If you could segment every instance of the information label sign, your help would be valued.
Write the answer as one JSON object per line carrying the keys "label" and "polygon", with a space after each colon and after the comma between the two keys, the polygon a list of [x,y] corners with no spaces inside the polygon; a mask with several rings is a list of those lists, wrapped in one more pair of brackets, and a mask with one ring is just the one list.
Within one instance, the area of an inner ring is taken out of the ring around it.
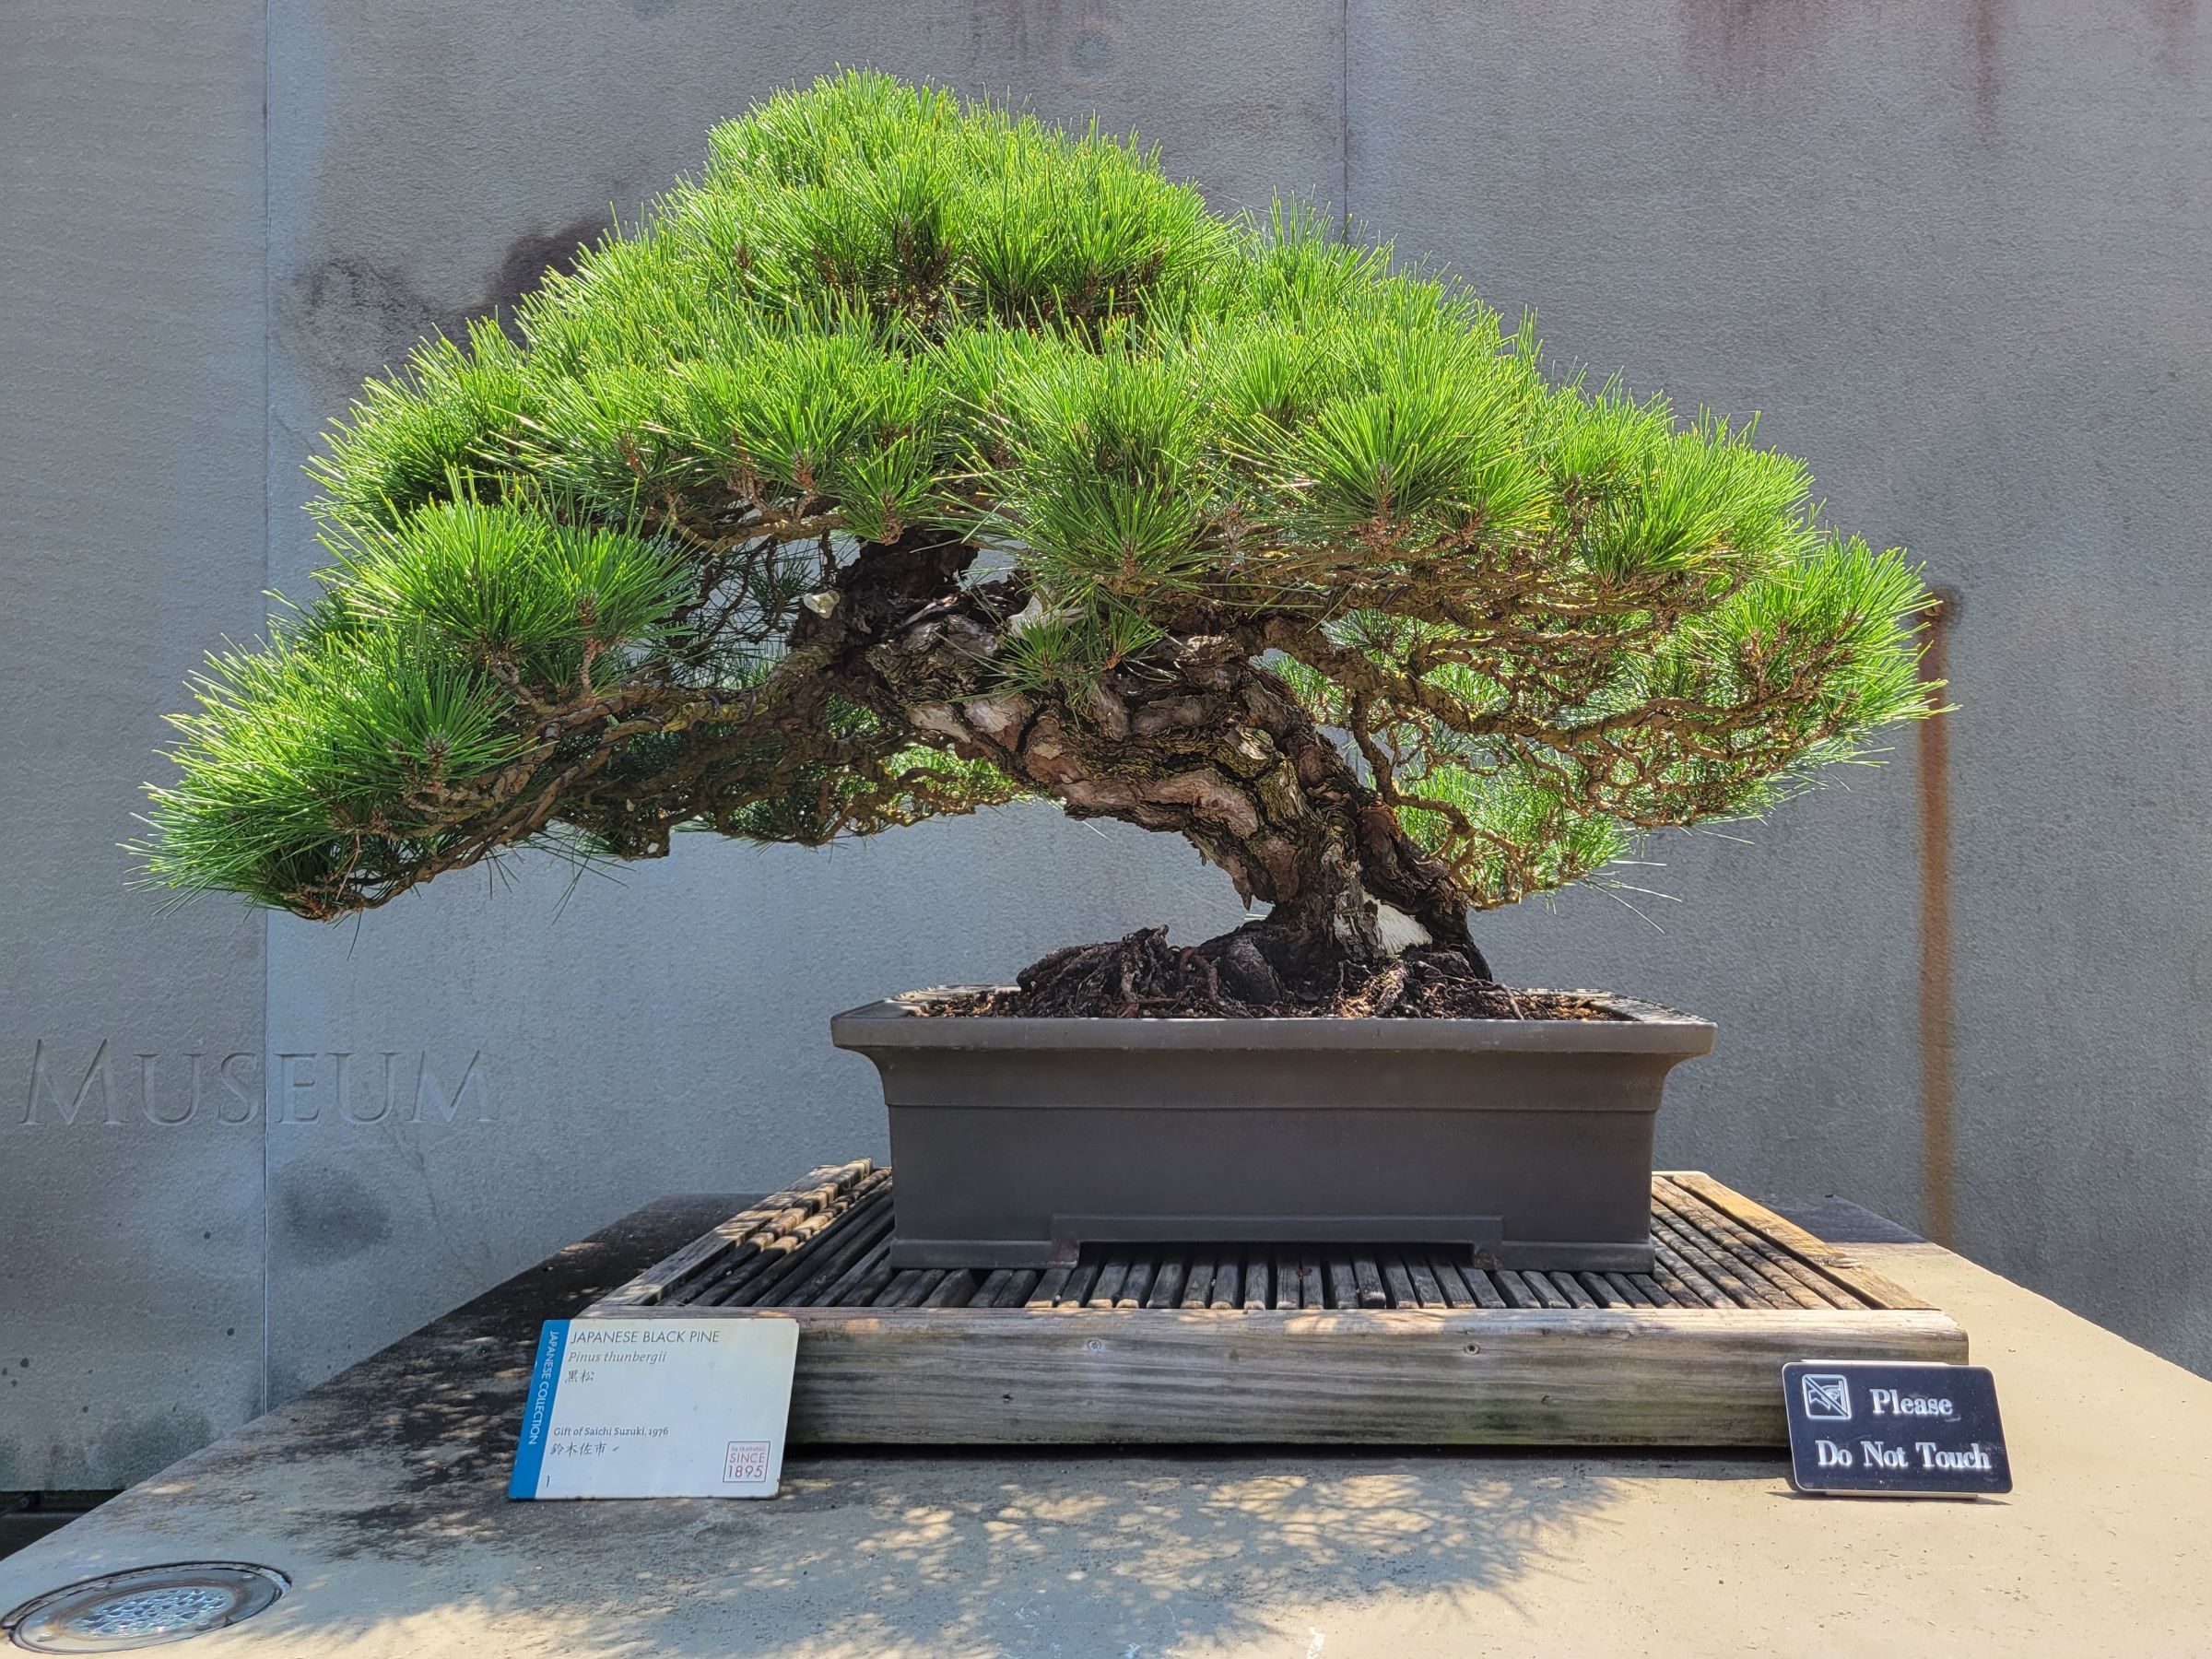
{"label": "information label sign", "polygon": [[794,1320],[770,1317],[734,1319],[625,1317],[546,1322],[534,1362],[509,1497],[521,1500],[677,1496],[772,1497],[779,1485],[799,1330]]}
{"label": "information label sign", "polygon": [[1791,1484],[1801,1492],[1953,1496],[2008,1493],[2012,1483],[1993,1380],[1986,1367],[1908,1362],[1803,1361],[1784,1365],[1783,1378],[1792,1455]]}

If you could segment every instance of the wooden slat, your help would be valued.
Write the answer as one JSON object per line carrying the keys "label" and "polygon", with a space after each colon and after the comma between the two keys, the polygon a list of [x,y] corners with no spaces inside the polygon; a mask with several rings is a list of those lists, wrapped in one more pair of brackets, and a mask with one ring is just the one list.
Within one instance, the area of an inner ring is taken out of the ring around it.
{"label": "wooden slat", "polygon": [[1133,1262],[1122,1293],[1115,1299],[1114,1307],[1124,1309],[1134,1309],[1145,1306],[1158,1265],[1158,1258],[1147,1253]]}
{"label": "wooden slat", "polygon": [[1300,1258],[1299,1283],[1301,1304],[1308,1309],[1320,1309],[1325,1306],[1324,1294],[1319,1258],[1313,1253],[1306,1253]]}
{"label": "wooden slat", "polygon": [[1469,1278],[1456,1263],[1435,1256],[1431,1261],[1431,1267],[1449,1307],[1455,1309],[1470,1308],[1481,1305],[1471,1288]]}
{"label": "wooden slat", "polygon": [[1350,1308],[1359,1306],[1359,1295],[1352,1264],[1348,1255],[1330,1255],[1324,1258],[1326,1304],[1337,1308]]}
{"label": "wooden slat", "polygon": [[1212,1291],[1207,1306],[1223,1310],[1234,1309],[1242,1305],[1243,1278],[1241,1260],[1226,1256],[1216,1264]]}
{"label": "wooden slat", "polygon": [[1560,1281],[1567,1276],[1546,1272],[1532,1272],[1529,1276],[1541,1296],[1545,1298],[1545,1306],[1557,1309],[1570,1308],[1578,1305],[1574,1297]]}
{"label": "wooden slat", "polygon": [[888,1189],[888,1171],[871,1171],[854,1180],[825,1182],[795,1194],[793,1202],[687,1286],[671,1293],[670,1300],[724,1301],[777,1265],[780,1260],[821,1234],[862,1198]]}
{"label": "wooden slat", "polygon": [[1602,1274],[1591,1271],[1579,1271],[1573,1276],[1578,1285],[1590,1299],[1590,1305],[1602,1308],[1630,1305],[1630,1300],[1608,1284]]}
{"label": "wooden slat", "polygon": [[1706,1305],[1701,1297],[1680,1280],[1662,1261],[1652,1274],[1632,1274],[1626,1276],[1631,1284],[1643,1292],[1653,1307],[1683,1306],[1690,1307]]}
{"label": "wooden slat", "polygon": [[980,1285],[973,1272],[965,1268],[947,1271],[917,1305],[925,1308],[951,1309],[967,1307],[977,1292]]}
{"label": "wooden slat", "polygon": [[1653,1218],[1653,1238],[1665,1234],[1675,1241],[1675,1247],[1710,1280],[1719,1286],[1736,1307],[1796,1307],[1798,1301],[1757,1272],[1694,1228],[1674,1227],[1664,1212]]}
{"label": "wooden slat", "polygon": [[1273,1270],[1271,1262],[1265,1255],[1255,1253],[1248,1257],[1245,1264],[1243,1308],[1252,1311],[1266,1310],[1271,1304]]}
{"label": "wooden slat", "polygon": [[1523,1276],[1524,1280],[1535,1293],[1542,1306],[1552,1309],[1565,1309],[1572,1305],[1571,1300],[1557,1288],[1549,1275],[1536,1270],[1527,1270]]}
{"label": "wooden slat", "polygon": [[1357,1305],[1366,1308],[1381,1308],[1388,1305],[1388,1299],[1380,1271],[1379,1263],[1373,1255],[1355,1253],[1353,1259],[1353,1272],[1357,1291]]}
{"label": "wooden slat", "polygon": [[1407,1256],[1406,1266],[1412,1282],[1417,1304],[1428,1307],[1444,1307],[1450,1304],[1437,1275],[1425,1257],[1417,1253]]}
{"label": "wooden slat", "polygon": [[1064,1265],[1047,1269],[1037,1283],[1030,1296],[1030,1305],[1049,1307],[1057,1302],[1074,1270],[1073,1265]]}
{"label": "wooden slat", "polygon": [[1599,1276],[1608,1285],[1618,1304],[1626,1306],[1664,1305],[1664,1301],[1653,1297],[1652,1293],[1639,1287],[1629,1275],[1618,1272],[1607,1272]]}
{"label": "wooden slat", "polygon": [[1507,1300],[1509,1306],[1523,1309],[1534,1309],[1542,1307],[1541,1300],[1521,1274],[1513,1270],[1492,1270],[1491,1277]]}
{"label": "wooden slat", "polygon": [[922,1269],[905,1269],[895,1274],[877,1299],[874,1305],[879,1307],[907,1307],[919,1302],[941,1276]]}
{"label": "wooden slat", "polygon": [[1733,1240],[1700,1229],[1707,1249],[1717,1257],[1727,1260],[1776,1292],[1790,1304],[1813,1309],[1835,1307],[1853,1309],[1864,1306],[1863,1300],[1835,1287],[1812,1282],[1767,1258],[1762,1253]]}
{"label": "wooden slat", "polygon": [[1686,1294],[1709,1307],[1719,1309],[1732,1308],[1740,1305],[1723,1288],[1707,1277],[1700,1266],[1691,1263],[1677,1249],[1671,1234],[1664,1234],[1654,1230],[1653,1241],[1658,1268],[1665,1271],[1669,1287],[1679,1301]]}
{"label": "wooden slat", "polygon": [[841,1223],[835,1240],[825,1237],[817,1249],[801,1253],[794,1261],[806,1271],[793,1275],[777,1299],[781,1302],[804,1305],[811,1302],[890,1230],[892,1220],[888,1190],[853,1206]]}
{"label": "wooden slat", "polygon": [[1301,1277],[1299,1261],[1296,1254],[1277,1253],[1275,1262],[1272,1308],[1278,1310],[1299,1309],[1302,1304]]}
{"label": "wooden slat", "polygon": [[864,1159],[843,1164],[819,1166],[792,1187],[771,1194],[646,1270],[595,1305],[607,1309],[657,1306],[703,1274],[719,1266],[737,1250],[794,1209],[807,1214],[818,1202],[812,1195],[827,1189],[831,1194],[875,1171],[872,1160]]}
{"label": "wooden slat", "polygon": [[[1595,1308],[1601,1305],[1583,1280],[1584,1276],[1565,1272],[1555,1272],[1550,1277],[1554,1286],[1572,1306],[1579,1308]],[[1604,1288],[1601,1282],[1600,1290]]]}
{"label": "wooden slat", "polygon": [[870,1305],[888,1284],[896,1273],[888,1259],[888,1238],[858,1261],[819,1296],[816,1305],[861,1307]]}
{"label": "wooden slat", "polygon": [[1217,1265],[1211,1254],[1202,1252],[1191,1262],[1183,1282],[1178,1305],[1192,1307],[1206,1307],[1211,1300],[1213,1282],[1217,1274]]}
{"label": "wooden slat", "polygon": [[1501,1310],[1513,1306],[1505,1296],[1496,1273],[1488,1270],[1470,1269],[1465,1272],[1465,1280],[1478,1306]]}
{"label": "wooden slat", "polygon": [[1653,1213],[1653,1239],[1667,1238],[1681,1257],[1691,1264],[1738,1306],[1785,1307],[1794,1305],[1789,1298],[1767,1284],[1761,1277],[1737,1265],[1692,1230],[1677,1225],[1666,1212]]}
{"label": "wooden slat", "polygon": [[1379,1259],[1383,1288],[1388,1292],[1389,1305],[1394,1307],[1415,1307],[1421,1303],[1405,1259],[1394,1253],[1386,1253]]}
{"label": "wooden slat", "polygon": [[[1963,1335],[1941,1313],[1788,1310],[1346,1311],[1217,1314],[1180,1309],[1101,1317],[1057,1310],[932,1309],[851,1311],[801,1309],[800,1366],[790,1418],[794,1443],[1238,1442],[1779,1444],[1783,1437],[1778,1368],[1801,1355],[1957,1360],[1964,1357]],[[763,1310],[714,1310],[698,1317],[762,1317]],[[1223,1410],[1225,1397],[1266,1404],[1264,1409]]]}
{"label": "wooden slat", "polygon": [[[1504,1296],[1494,1273],[1488,1270],[1469,1267],[1459,1271],[1477,1306],[1502,1310],[1512,1305]],[[1440,1272],[1443,1270],[1443,1265],[1440,1263]]]}
{"label": "wooden slat", "polygon": [[[1733,1270],[1764,1304],[1821,1309],[1839,1305],[1832,1298],[1844,1295],[1830,1287],[1827,1295],[1761,1257],[1759,1253],[1677,1217],[1673,1218],[1679,1235],[1693,1241],[1708,1258]],[[1850,1308],[1864,1306],[1856,1298],[1845,1298],[1841,1305]]]}
{"label": "wooden slat", "polygon": [[1060,1298],[1060,1305],[1080,1307],[1088,1302],[1101,1271],[1101,1265],[1096,1262],[1079,1263],[1075,1267]]}
{"label": "wooden slat", "polygon": [[1879,1309],[1917,1310],[1930,1306],[1912,1292],[1861,1264],[1846,1248],[1827,1242],[1701,1171],[1669,1171],[1665,1178],[1769,1240],[1786,1252]]}
{"label": "wooden slat", "polygon": [[1757,1276],[1796,1306],[1814,1307],[1863,1307],[1864,1300],[1823,1279],[1801,1264],[1791,1265],[1778,1249],[1663,1178],[1653,1182],[1654,1205],[1683,1228],[1695,1233],[1709,1250]]}
{"label": "wooden slat", "polygon": [[802,1300],[795,1288],[809,1277],[815,1258],[842,1256],[854,1246],[853,1230],[863,1222],[863,1210],[874,1210],[888,1226],[888,1191],[880,1191],[839,1209],[826,1209],[764,1247],[760,1258],[765,1265],[741,1289],[720,1300],[735,1305],[765,1304]]}
{"label": "wooden slat", "polygon": [[1143,1306],[1155,1309],[1170,1309],[1177,1307],[1181,1302],[1187,1265],[1178,1252],[1163,1257],[1154,1275],[1150,1289],[1144,1301]]}
{"label": "wooden slat", "polygon": [[1109,1254],[1100,1265],[1096,1282],[1082,1303],[1086,1306],[1113,1307],[1121,1296],[1131,1268],[1131,1258],[1125,1253]]}

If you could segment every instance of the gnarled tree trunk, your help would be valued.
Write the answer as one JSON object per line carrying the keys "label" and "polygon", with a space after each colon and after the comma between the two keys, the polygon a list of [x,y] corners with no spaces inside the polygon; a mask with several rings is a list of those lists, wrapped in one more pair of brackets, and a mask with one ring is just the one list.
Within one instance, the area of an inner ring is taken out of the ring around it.
{"label": "gnarled tree trunk", "polygon": [[1464,950],[1482,977],[1488,970],[1467,941],[1467,906],[1441,866],[1416,844],[1281,680],[1256,659],[1265,648],[1255,632],[1176,634],[1079,690],[1046,695],[1006,689],[995,665],[1025,594],[1000,582],[925,594],[966,560],[966,548],[905,544],[870,551],[843,573],[838,604],[808,639],[832,646],[848,694],[974,759],[986,759],[1077,817],[1106,817],[1182,835],[1227,873],[1245,900],[1270,905],[1267,917],[1205,946],[1253,1001],[1267,1000],[1270,977],[1285,984],[1327,983],[1347,969],[1375,970],[1412,947],[1441,946]]}

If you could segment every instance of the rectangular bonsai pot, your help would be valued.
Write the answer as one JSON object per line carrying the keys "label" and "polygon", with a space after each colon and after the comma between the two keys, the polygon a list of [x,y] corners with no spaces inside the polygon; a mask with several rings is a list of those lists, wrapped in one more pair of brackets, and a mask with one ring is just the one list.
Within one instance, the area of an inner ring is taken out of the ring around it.
{"label": "rectangular bonsai pot", "polygon": [[1649,1271],[1653,1124],[1667,1072],[1713,1045],[1712,1023],[1628,998],[1598,998],[1620,1018],[1598,1020],[1027,1018],[923,1016],[916,1007],[945,990],[872,1004],[832,1018],[832,1041],[868,1057],[882,1075],[898,1186],[891,1262],[899,1267],[1039,1267],[1073,1259],[1080,1245],[1153,1242],[1425,1243],[1488,1267]]}

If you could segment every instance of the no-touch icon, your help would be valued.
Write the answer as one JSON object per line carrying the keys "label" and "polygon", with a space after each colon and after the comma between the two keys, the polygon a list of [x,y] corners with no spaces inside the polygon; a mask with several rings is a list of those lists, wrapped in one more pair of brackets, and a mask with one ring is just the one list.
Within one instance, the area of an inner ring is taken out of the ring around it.
{"label": "no-touch icon", "polygon": [[1830,1420],[1850,1420],[1853,1416],[1847,1378],[1840,1374],[1806,1373],[1800,1378],[1805,1415],[1809,1418]]}

